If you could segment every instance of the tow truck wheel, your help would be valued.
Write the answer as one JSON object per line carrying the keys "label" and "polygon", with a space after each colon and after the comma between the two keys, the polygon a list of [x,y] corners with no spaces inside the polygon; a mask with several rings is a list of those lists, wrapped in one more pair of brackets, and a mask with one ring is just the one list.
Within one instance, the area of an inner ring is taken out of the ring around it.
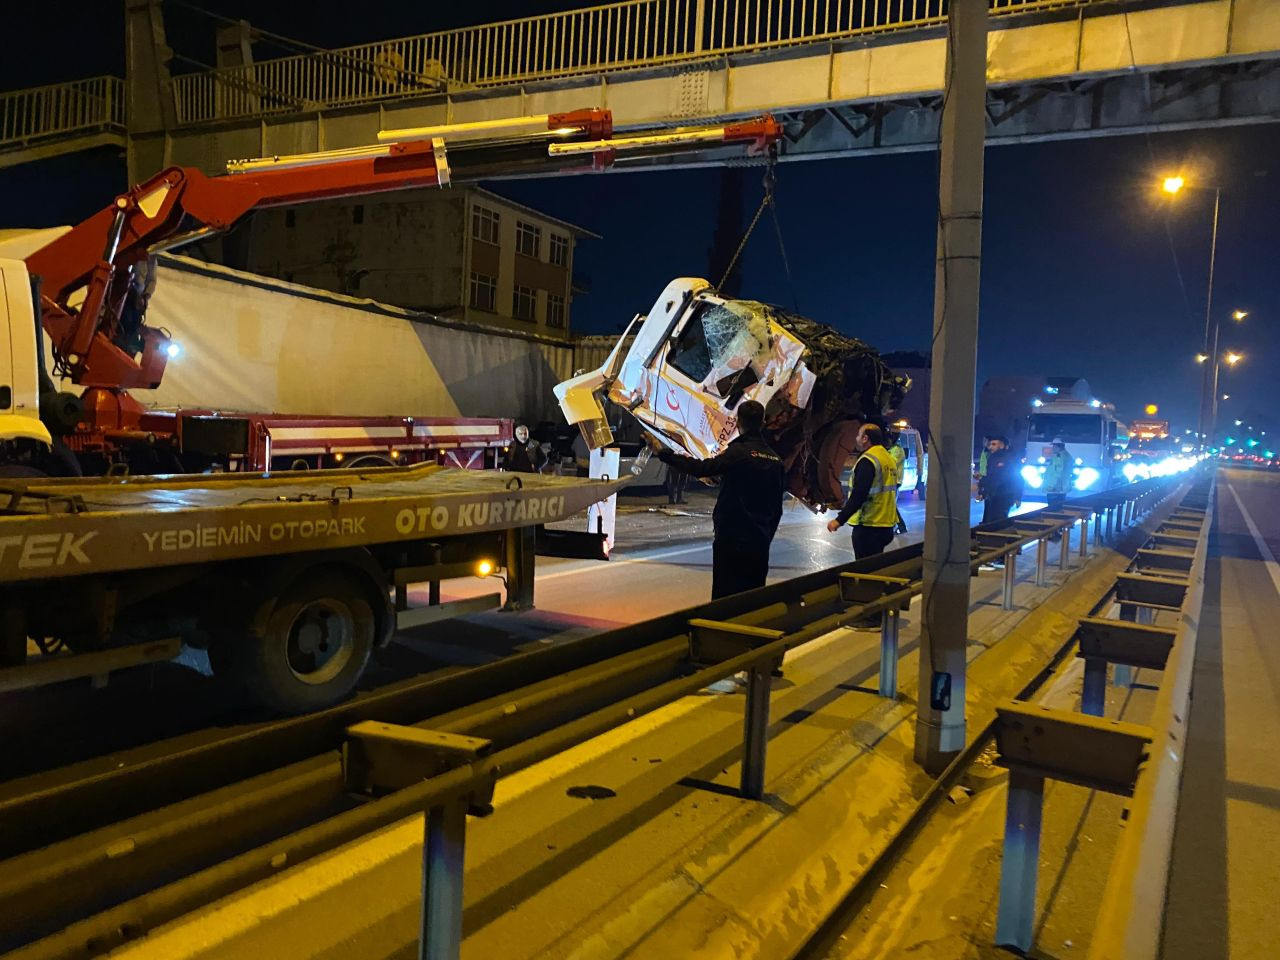
{"label": "tow truck wheel", "polygon": [[228,665],[232,673],[260,703],[282,713],[301,713],[330,706],[351,692],[366,666],[374,644],[376,626],[373,611],[359,584],[337,572],[327,572],[301,578],[276,599],[262,638],[234,645]]}

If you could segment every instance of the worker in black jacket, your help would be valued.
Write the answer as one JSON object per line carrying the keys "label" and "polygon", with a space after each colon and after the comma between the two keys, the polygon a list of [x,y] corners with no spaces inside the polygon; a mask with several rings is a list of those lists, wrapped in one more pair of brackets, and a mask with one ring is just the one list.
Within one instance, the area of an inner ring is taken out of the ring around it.
{"label": "worker in black jacket", "polygon": [[664,463],[682,470],[692,477],[721,477],[720,490],[713,514],[713,567],[712,600],[765,585],[768,570],[770,545],[780,521],[785,488],[783,460],[769,447],[762,434],[764,407],[756,401],[742,401],[737,408],[738,436],[718,455],[706,460],[698,460],[661,449],[658,456]]}
{"label": "worker in black jacket", "polygon": [[1006,519],[1011,510],[1022,502],[1023,482],[1020,471],[1020,461],[1008,447],[1008,440],[1003,437],[994,437],[989,440],[986,474],[980,481],[979,494],[984,503],[983,524]]}

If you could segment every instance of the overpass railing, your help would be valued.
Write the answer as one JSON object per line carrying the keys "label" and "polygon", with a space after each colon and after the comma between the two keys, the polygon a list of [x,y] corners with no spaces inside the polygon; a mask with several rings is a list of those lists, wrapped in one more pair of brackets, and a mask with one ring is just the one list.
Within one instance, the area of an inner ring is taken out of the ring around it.
{"label": "overpass railing", "polygon": [[[707,57],[945,23],[947,0],[624,0],[614,3],[264,61],[174,78],[178,121],[184,124],[333,107],[455,89],[556,79],[589,73],[659,65]],[[991,12],[998,15],[1093,5],[1113,0],[989,0]]]}
{"label": "overpass railing", "polygon": [[121,79],[110,76],[99,77],[0,93],[0,150],[25,146],[46,139],[66,137],[78,133],[125,129],[124,84]]}

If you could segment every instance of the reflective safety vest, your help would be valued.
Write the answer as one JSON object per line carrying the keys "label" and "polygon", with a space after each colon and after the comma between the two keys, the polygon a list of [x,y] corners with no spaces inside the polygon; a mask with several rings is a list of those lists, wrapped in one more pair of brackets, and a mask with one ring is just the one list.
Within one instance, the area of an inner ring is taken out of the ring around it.
{"label": "reflective safety vest", "polygon": [[[875,475],[866,500],[860,508],[849,519],[848,524],[878,527],[894,527],[897,522],[897,492],[902,479],[902,470],[891,453],[882,446],[878,445],[872,447],[859,458],[858,463],[869,458],[875,469]],[[853,476],[850,477],[850,487],[852,492]]]}

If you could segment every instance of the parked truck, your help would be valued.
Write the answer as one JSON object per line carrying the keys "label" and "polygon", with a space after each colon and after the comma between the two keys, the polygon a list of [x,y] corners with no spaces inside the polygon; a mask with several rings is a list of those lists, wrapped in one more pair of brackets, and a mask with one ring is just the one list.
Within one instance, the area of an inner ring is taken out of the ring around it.
{"label": "parked truck", "polygon": [[703,460],[719,453],[736,434],[735,408],[742,400],[756,400],[766,407],[765,435],[786,463],[788,492],[815,510],[840,505],[846,494],[840,483],[858,430],[864,422],[885,423],[887,414],[898,406],[911,381],[892,372],[871,347],[812,320],[760,302],[721,297],[707,280],[681,277],[669,283],[648,313],[637,315],[602,366],[558,384],[555,392],[567,421],[579,425],[587,445],[594,450],[613,441],[601,400],[607,399],[630,412],[644,431],[674,451]]}

